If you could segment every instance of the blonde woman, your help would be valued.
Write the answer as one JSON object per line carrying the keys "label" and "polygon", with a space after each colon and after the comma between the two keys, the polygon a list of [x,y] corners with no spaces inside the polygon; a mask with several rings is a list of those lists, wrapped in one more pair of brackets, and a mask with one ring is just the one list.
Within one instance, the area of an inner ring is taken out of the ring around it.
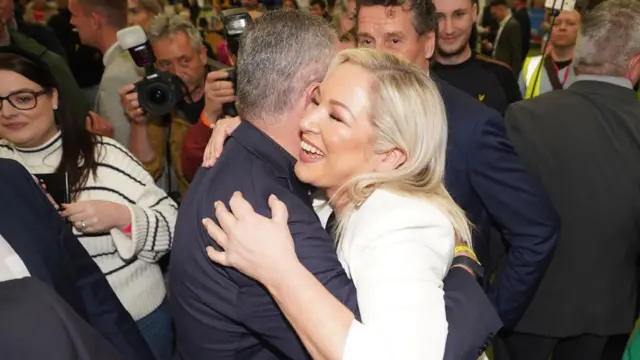
{"label": "blonde woman", "polygon": [[235,268],[261,282],[271,294],[313,357],[317,359],[385,359],[422,360],[443,358],[447,335],[443,283],[453,258],[456,237],[470,244],[470,227],[463,213],[445,190],[443,182],[447,128],[444,106],[435,84],[421,69],[392,55],[365,49],[343,51],[334,61],[324,82],[310,93],[308,109],[302,122],[302,143],[295,171],[299,179],[327,192],[337,220],[335,235],[338,257],[357,289],[361,320],[329,293],[298,260],[287,225],[287,208],[272,195],[269,200],[272,212],[271,220],[257,214],[238,192],[230,201],[231,213],[220,201],[215,204],[217,218],[222,228],[209,219],[203,221],[211,237],[223,248],[224,253],[210,247],[206,250],[212,261]]}
{"label": "blonde woman", "polygon": [[164,9],[164,0],[127,0],[128,12],[128,26],[138,25],[142,27],[143,29],[148,30],[154,17],[162,13]]}

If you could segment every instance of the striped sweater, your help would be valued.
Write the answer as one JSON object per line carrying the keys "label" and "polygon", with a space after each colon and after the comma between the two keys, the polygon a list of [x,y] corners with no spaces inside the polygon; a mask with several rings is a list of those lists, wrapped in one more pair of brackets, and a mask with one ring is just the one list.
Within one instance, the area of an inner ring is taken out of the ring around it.
{"label": "striped sweater", "polygon": [[[126,205],[131,213],[132,223],[131,236],[126,235],[118,229],[113,229],[106,233],[96,234],[83,234],[74,229],[75,234],[88,252],[106,276],[119,299],[136,321],[149,314],[161,304],[166,295],[166,291],[161,271],[156,261],[171,248],[178,206],[161,189],[156,186],[151,176],[143,167],[123,146],[110,138],[99,138],[96,153],[98,164],[96,176],[90,175],[86,185],[82,188],[77,201],[96,200],[110,201]],[[11,158],[17,160],[32,173],[37,174],[53,173],[61,160],[62,151],[61,142],[61,132],[47,143],[37,148],[25,149],[18,148],[5,140],[0,140],[0,158]]]}

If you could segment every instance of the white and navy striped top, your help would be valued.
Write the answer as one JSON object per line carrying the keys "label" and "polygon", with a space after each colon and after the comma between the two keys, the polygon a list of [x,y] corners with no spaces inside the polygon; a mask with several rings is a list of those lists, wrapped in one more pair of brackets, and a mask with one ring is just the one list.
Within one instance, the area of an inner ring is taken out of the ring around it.
{"label": "white and navy striped top", "polygon": [[[118,229],[112,229],[109,233],[95,234],[83,234],[75,232],[80,241],[104,273],[119,299],[136,321],[147,315],[160,306],[166,295],[166,291],[161,271],[156,261],[171,248],[177,212],[177,206],[162,189],[158,188],[150,175],[128,150],[112,139],[99,137],[96,154],[98,161],[97,176],[90,175],[86,184],[81,190],[77,201],[97,200],[110,201],[127,205],[132,216],[132,234],[128,236]],[[53,173],[61,161],[62,149],[61,132],[48,142],[40,147],[28,149],[19,148],[5,140],[0,140],[0,158],[12,158],[19,162],[34,174]],[[25,224],[25,226],[37,226],[37,224]]]}

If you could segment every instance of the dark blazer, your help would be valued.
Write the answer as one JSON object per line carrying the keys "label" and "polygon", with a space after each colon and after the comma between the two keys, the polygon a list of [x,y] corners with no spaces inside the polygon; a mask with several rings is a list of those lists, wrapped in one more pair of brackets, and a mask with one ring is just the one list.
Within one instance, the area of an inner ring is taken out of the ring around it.
{"label": "dark blazer", "polygon": [[640,103],[632,89],[602,81],[578,80],[566,90],[547,93],[533,99],[512,105],[507,112],[506,121],[509,133],[528,168],[541,179],[560,215],[562,226],[555,255],[531,305],[516,328],[517,331],[554,337],[568,337],[587,333],[602,336],[629,333],[633,328],[635,317],[635,299],[637,295],[636,262],[640,247]]}
{"label": "dark blazer", "polygon": [[[358,316],[355,287],[347,276],[338,260],[332,239],[322,226],[312,206],[310,187],[301,183],[292,172],[296,160],[266,135],[248,123],[243,122],[232,134],[225,146],[225,150],[212,169],[199,169],[182,202],[177,222],[169,275],[170,299],[176,327],[178,359],[203,360],[247,359],[256,360],[285,358],[306,360],[309,356],[295,333],[265,288],[232,268],[225,268],[211,262],[206,256],[205,247],[213,243],[201,224],[202,217],[213,217],[212,205],[217,199],[227,203],[234,191],[242,191],[258,213],[269,216],[268,195],[274,194],[287,205],[289,214],[289,227],[294,239],[297,254],[304,266],[312,272],[325,287]],[[446,360],[474,359],[501,325],[497,316],[480,287],[470,275],[461,269],[453,269],[445,281],[445,300],[450,328]],[[459,357],[465,354],[471,357]]]}
{"label": "dark blazer", "polygon": [[[541,185],[525,170],[507,136],[503,122],[498,113],[482,104],[465,93],[436,78],[446,107],[449,130],[445,183],[453,198],[464,211],[475,228],[473,242],[479,259],[489,273],[485,277],[485,284],[490,298],[506,327],[512,327],[522,315],[532,298],[545,272],[555,246],[559,221],[556,213]],[[509,252],[501,273],[493,284],[489,284],[490,273],[499,264],[491,263],[492,253],[489,242],[489,236],[492,222],[501,229],[509,247]]]}
{"label": "dark blazer", "polygon": [[101,271],[49,202],[31,176],[19,163],[8,159],[0,159],[0,203],[7,204],[0,218],[0,232],[24,263],[32,276],[51,287],[85,320],[110,342],[122,354],[130,359],[153,359],[151,352],[133,320],[121,304]]}
{"label": "dark blazer", "polygon": [[497,60],[503,62],[509,66],[516,77],[519,75],[523,63],[522,52],[522,45],[521,26],[513,15],[507,22],[494,45],[495,48],[493,57]]}
{"label": "dark blazer", "polygon": [[116,351],[114,347],[81,318],[51,287],[32,277],[27,277],[22,279],[0,282],[0,357],[4,360],[23,360],[36,359],[59,360],[124,360],[125,358]]}
{"label": "dark blazer", "polygon": [[531,41],[531,23],[529,13],[529,9],[526,7],[524,7],[519,10],[514,10],[513,15],[518,22],[520,26],[521,34],[521,52],[522,56],[521,59],[524,63],[524,60],[528,55],[530,49]]}

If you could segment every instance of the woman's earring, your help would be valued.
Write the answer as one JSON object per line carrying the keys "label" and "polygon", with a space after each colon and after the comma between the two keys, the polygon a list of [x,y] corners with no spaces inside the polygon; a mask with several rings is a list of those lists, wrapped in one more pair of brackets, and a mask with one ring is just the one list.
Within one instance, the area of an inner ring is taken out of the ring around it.
{"label": "woman's earring", "polygon": [[53,110],[57,110],[58,109],[58,105],[57,104],[53,106]]}

